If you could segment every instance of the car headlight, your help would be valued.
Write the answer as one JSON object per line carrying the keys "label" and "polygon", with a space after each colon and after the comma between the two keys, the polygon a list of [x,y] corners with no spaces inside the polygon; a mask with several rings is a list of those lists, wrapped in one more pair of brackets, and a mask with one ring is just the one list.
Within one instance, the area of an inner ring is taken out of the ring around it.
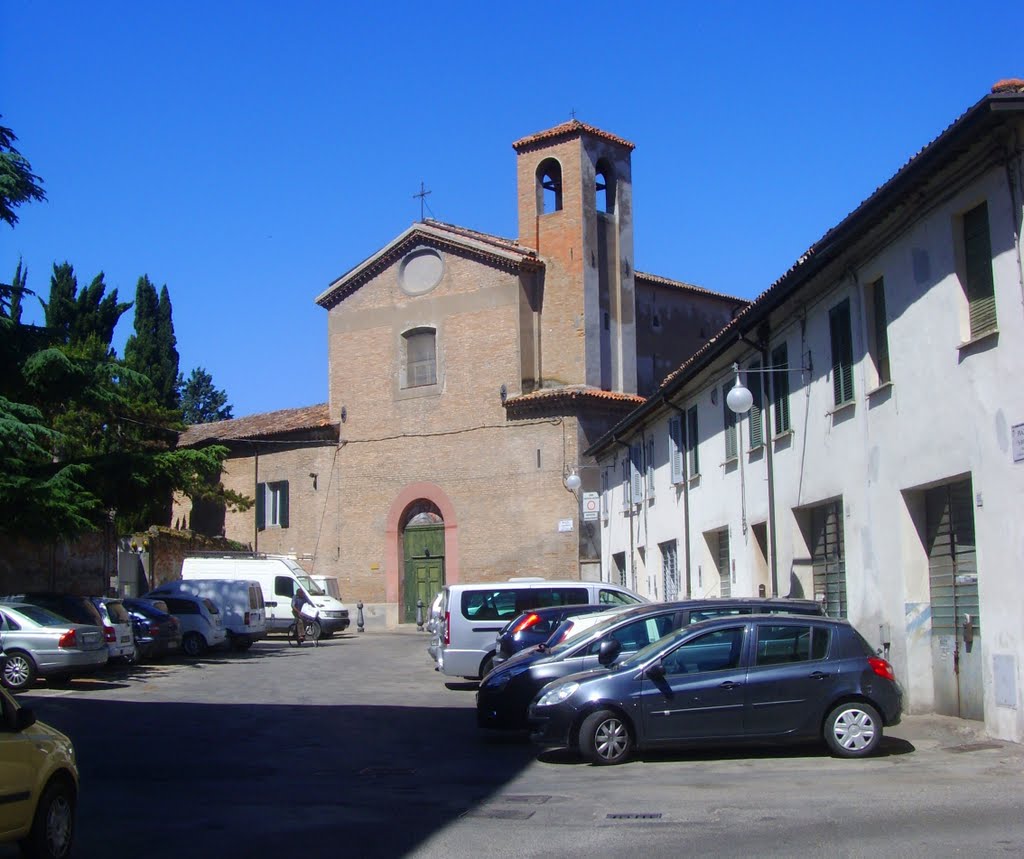
{"label": "car headlight", "polygon": [[483,685],[487,690],[499,691],[506,687],[511,680],[529,670],[529,666],[520,665],[506,670],[501,670],[488,675]]}
{"label": "car headlight", "polygon": [[539,707],[555,705],[564,701],[570,697],[578,690],[579,686],[578,682],[569,682],[558,685],[541,695],[536,704]]}

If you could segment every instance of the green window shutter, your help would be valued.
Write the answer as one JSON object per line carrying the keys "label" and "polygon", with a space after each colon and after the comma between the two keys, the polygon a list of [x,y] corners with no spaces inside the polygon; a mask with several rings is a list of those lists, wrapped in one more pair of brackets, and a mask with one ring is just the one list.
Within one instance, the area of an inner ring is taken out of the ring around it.
{"label": "green window shutter", "polygon": [[635,504],[641,502],[644,497],[643,445],[639,444],[633,444],[630,446],[631,478],[631,502]]}
{"label": "green window shutter", "polygon": [[763,392],[761,368],[760,362],[755,362],[750,368],[753,372],[747,373],[747,386],[753,397],[749,420],[749,441],[751,450],[761,447],[764,443],[763,420]]}
{"label": "green window shutter", "polygon": [[722,399],[725,441],[725,456],[726,460],[736,459],[738,453],[737,430],[737,415],[728,406],[726,401],[731,385],[727,384],[722,387]]}
{"label": "green window shutter", "polygon": [[692,406],[687,412],[687,421],[686,444],[688,459],[688,473],[691,478],[700,474],[699,460],[698,410],[696,406]]}
{"label": "green window shutter", "polygon": [[283,528],[287,528],[289,524],[289,488],[288,481],[283,481],[278,484],[279,490],[279,525]]}
{"label": "green window shutter", "polygon": [[963,233],[966,274],[966,293],[969,305],[970,327],[971,336],[975,337],[996,327],[996,313],[992,267],[992,255],[987,204],[983,203],[965,214],[963,218]]}
{"label": "green window shutter", "polygon": [[771,354],[771,364],[773,369],[771,381],[772,385],[774,417],[774,431],[776,435],[789,431],[790,427],[789,396],[788,346],[784,343],[774,349]]}
{"label": "green window shutter", "polygon": [[266,516],[265,510],[266,490],[266,483],[258,483],[256,493],[256,514],[256,526],[258,530],[264,530],[266,526],[265,520]]}
{"label": "green window shutter", "polygon": [[669,419],[669,456],[672,484],[681,484],[685,480],[684,457],[683,430],[681,415]]}
{"label": "green window shutter", "polygon": [[872,292],[876,368],[880,383],[891,381],[889,362],[889,354],[887,336],[887,316],[885,298],[884,280],[880,278],[874,285]]}
{"label": "green window shutter", "polygon": [[848,298],[829,311],[834,397],[834,405],[839,406],[853,400],[852,332],[850,321],[850,304]]}

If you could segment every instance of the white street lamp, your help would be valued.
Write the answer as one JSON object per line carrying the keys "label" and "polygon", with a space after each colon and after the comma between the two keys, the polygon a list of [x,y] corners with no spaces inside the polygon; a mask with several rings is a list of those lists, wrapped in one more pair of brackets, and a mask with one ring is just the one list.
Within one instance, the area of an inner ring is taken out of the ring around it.
{"label": "white street lamp", "polygon": [[729,409],[734,413],[738,415],[744,414],[751,409],[753,402],[753,396],[750,390],[742,384],[739,374],[739,365],[734,362],[733,367],[736,378],[734,386],[728,393],[726,399],[726,403]]}
{"label": "white street lamp", "polygon": [[581,488],[581,478],[573,468],[563,479],[563,482],[567,490],[574,494]]}

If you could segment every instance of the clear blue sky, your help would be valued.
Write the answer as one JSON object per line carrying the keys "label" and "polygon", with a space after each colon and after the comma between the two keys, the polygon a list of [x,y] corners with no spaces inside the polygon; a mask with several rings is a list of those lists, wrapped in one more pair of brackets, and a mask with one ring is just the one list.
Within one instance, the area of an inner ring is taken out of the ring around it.
{"label": "clear blue sky", "polygon": [[[169,287],[183,373],[203,365],[228,395],[237,416],[327,400],[326,314],[313,300],[333,280],[419,219],[418,183],[430,188],[428,216],[504,236],[517,235],[513,140],[576,117],[633,141],[636,268],[748,298],[762,292],[807,248],[1003,77],[1024,76],[1020,18],[1006,3],[730,3],[540,2],[488,3],[174,2],[52,2],[0,0],[0,113],[45,186],[48,202],[23,205],[16,229],[0,226],[0,276],[9,281],[20,255],[29,269],[29,287],[46,297],[53,263],[68,260],[84,286],[101,270],[122,299],[132,300],[140,274]],[[114,337],[119,353],[132,327],[129,310]],[[28,321],[42,319],[36,301],[29,300]]]}

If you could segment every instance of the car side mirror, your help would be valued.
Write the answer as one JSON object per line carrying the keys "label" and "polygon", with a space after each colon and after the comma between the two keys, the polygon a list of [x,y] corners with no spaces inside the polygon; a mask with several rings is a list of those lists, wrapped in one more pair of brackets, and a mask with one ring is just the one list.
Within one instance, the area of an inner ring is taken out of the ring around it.
{"label": "car side mirror", "polygon": [[33,710],[29,708],[21,708],[17,710],[16,716],[15,727],[18,732],[25,730],[36,723],[36,716]]}
{"label": "car side mirror", "polygon": [[651,665],[646,669],[646,674],[651,680],[658,681],[662,680],[665,676],[665,671],[662,664],[659,662]]}
{"label": "car side mirror", "polygon": [[602,640],[599,647],[598,656],[598,661],[600,665],[607,666],[614,662],[617,658],[621,650],[621,642],[613,638]]}

